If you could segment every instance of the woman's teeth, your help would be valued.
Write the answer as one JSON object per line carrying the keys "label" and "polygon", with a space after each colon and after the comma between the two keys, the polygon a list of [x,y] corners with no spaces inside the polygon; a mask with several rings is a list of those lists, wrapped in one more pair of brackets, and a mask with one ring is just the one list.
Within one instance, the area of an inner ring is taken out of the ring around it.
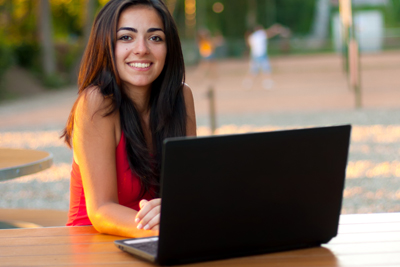
{"label": "woman's teeth", "polygon": [[150,63],[131,63],[129,64],[131,67],[142,68],[148,68],[150,65]]}

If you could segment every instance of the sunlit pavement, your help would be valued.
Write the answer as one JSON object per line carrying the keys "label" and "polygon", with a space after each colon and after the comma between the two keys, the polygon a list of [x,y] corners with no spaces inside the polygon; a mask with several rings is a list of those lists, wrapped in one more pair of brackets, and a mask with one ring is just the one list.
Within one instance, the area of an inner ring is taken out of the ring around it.
{"label": "sunlit pavement", "polygon": [[[342,71],[341,58],[335,55],[306,57],[302,56],[274,58],[272,62],[274,86],[271,90],[262,90],[259,79],[250,90],[241,86],[247,70],[247,62],[243,60],[230,60],[217,62],[218,79],[210,82],[194,67],[188,67],[187,82],[193,90],[196,106],[199,135],[210,135],[207,90],[212,86],[216,92],[217,128],[216,134],[224,134],[245,132],[290,129],[303,127],[348,124],[353,126],[345,192],[342,213],[360,213],[400,211],[400,80],[397,76],[400,72],[400,53],[391,52],[381,55],[371,55],[363,58],[363,109],[354,109],[354,95],[348,88],[346,77]],[[76,88],[70,88],[8,103],[0,104],[0,147],[7,147],[40,149],[54,153],[54,167],[43,172],[0,184],[0,208],[46,208],[67,210],[69,203],[69,179],[72,154],[59,138],[70,108],[76,96]]]}

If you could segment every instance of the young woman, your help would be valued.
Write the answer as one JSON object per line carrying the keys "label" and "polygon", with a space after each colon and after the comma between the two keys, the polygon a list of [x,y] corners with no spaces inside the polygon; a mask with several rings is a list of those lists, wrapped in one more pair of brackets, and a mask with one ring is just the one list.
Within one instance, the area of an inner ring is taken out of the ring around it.
{"label": "young woman", "polygon": [[110,0],[96,17],[88,44],[83,58],[78,80],[79,88],[79,95],[72,109],[63,135],[67,144],[73,147],[73,162],[71,176],[71,192],[68,226],[93,225],[99,232],[130,237],[136,236],[143,230],[158,230],[161,200],[158,196],[162,142],[167,137],[196,135],[196,126],[193,97],[190,88],[184,84],[185,75],[184,64],[178,32],[172,17],[161,0]]}

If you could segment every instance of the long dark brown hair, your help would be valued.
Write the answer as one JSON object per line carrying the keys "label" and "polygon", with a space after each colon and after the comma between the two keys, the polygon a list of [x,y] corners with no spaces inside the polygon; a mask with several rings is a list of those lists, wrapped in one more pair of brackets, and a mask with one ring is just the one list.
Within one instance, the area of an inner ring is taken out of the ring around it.
{"label": "long dark brown hair", "polygon": [[[157,195],[161,165],[162,143],[165,138],[169,137],[186,136],[186,110],[183,93],[183,88],[185,77],[185,69],[181,46],[177,28],[173,19],[164,3],[160,0],[110,0],[101,10],[95,19],[87,46],[83,56],[78,79],[79,95],[71,111],[62,136],[70,148],[74,122],[75,110],[79,99],[88,87],[95,86],[99,88],[104,97],[111,98],[112,102],[110,108],[106,110],[104,116],[108,116],[119,110],[120,116],[121,128],[126,138],[126,150],[130,168],[140,179],[142,186],[142,194],[154,188],[157,190],[152,195]],[[167,48],[165,65],[159,77],[152,83],[149,103],[150,113],[150,128],[152,135],[153,151],[149,151],[141,124],[139,115],[132,101],[123,90],[116,66],[114,54],[117,27],[120,15],[124,10],[133,5],[146,5],[155,9],[163,21]]]}

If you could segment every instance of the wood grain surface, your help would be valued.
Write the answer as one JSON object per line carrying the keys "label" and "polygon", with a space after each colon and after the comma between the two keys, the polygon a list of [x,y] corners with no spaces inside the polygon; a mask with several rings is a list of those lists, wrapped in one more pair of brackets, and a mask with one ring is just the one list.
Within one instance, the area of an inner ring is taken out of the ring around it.
{"label": "wood grain surface", "polygon": [[[309,267],[316,266],[400,266],[400,213],[383,213],[381,214],[358,214],[341,216],[338,235],[327,244],[320,247],[236,258],[185,265],[198,267],[215,266],[273,266],[288,267],[305,266]],[[113,244],[113,240],[124,239],[120,237],[100,234],[91,226],[83,227],[60,227],[21,229],[0,230],[0,266],[140,266],[155,266],[120,250]]]}

